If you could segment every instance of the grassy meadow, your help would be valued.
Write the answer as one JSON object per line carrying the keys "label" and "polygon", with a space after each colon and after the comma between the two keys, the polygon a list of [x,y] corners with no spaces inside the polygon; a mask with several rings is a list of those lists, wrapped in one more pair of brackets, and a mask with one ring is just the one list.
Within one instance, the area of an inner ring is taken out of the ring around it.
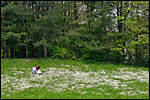
{"label": "grassy meadow", "polygon": [[[4,99],[149,99],[149,68],[142,67],[117,64],[99,62],[79,60],[70,60],[50,59],[46,59],[42,58],[38,59],[1,59],[1,98]],[[31,72],[33,66],[38,65],[41,67],[41,71],[43,71],[43,75],[33,75]]]}

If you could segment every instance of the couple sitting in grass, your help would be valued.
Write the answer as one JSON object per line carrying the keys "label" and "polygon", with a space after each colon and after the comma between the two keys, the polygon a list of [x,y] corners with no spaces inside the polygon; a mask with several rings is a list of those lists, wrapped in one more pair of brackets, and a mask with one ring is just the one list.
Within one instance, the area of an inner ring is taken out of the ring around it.
{"label": "couple sitting in grass", "polygon": [[35,66],[32,68],[32,72],[33,74],[37,74],[41,75],[42,73],[40,70],[40,66]]}

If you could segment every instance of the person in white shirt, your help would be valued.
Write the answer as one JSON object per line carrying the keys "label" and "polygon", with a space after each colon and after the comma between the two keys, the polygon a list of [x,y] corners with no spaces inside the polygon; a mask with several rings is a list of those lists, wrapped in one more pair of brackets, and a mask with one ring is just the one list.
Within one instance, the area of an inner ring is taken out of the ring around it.
{"label": "person in white shirt", "polygon": [[42,74],[42,72],[40,70],[40,66],[34,66],[32,69],[32,73],[35,74]]}

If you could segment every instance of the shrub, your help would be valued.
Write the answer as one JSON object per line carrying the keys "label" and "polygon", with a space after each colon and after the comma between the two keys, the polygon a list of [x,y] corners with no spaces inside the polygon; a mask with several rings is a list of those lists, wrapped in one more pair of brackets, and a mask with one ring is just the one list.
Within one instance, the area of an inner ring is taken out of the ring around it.
{"label": "shrub", "polygon": [[58,47],[60,46],[55,46],[53,49],[52,53],[52,57],[57,58],[67,58],[71,55],[70,54],[66,48]]}

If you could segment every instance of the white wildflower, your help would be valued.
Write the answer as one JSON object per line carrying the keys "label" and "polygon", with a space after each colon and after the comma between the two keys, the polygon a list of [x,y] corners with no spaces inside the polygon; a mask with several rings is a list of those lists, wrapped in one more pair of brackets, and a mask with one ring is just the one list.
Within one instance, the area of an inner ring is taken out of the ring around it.
{"label": "white wildflower", "polygon": [[[84,72],[74,67],[73,71],[71,71],[65,68],[49,68],[45,69],[45,73],[44,73],[41,75],[37,75],[30,73],[27,74],[27,76],[19,78],[15,76],[17,76],[21,74],[25,74],[24,72],[20,71],[13,71],[15,72],[14,76],[10,76],[6,74],[5,75],[1,75],[1,87],[3,92],[1,93],[5,94],[5,92],[11,92],[22,91],[25,89],[32,87],[39,87],[37,88],[43,87],[48,88],[48,91],[56,91],[58,92],[63,91],[67,89],[71,90],[85,88],[99,87],[100,86],[107,85],[111,86],[115,89],[124,89],[133,90],[133,88],[129,87],[128,84],[132,84],[135,82],[131,80],[133,79],[137,80],[141,82],[145,82],[149,83],[149,72],[140,70],[132,72],[133,68],[132,70],[127,68],[120,68],[119,71],[115,71],[114,69],[113,73],[106,73],[105,70],[103,70],[95,72],[94,71]],[[133,93],[133,91],[130,91],[126,92],[120,92],[121,95],[138,95],[138,93],[145,93],[146,95],[147,91],[140,91],[137,93]],[[129,80],[131,81],[127,82],[124,83],[119,80],[117,80],[116,79]],[[105,91],[101,88],[97,88],[102,92],[104,92]],[[64,64],[60,65],[63,66],[70,67],[70,65],[62,65]],[[8,87],[8,83],[12,85]],[[83,92],[80,94],[84,94],[87,92]],[[105,95],[109,95],[111,94],[107,94]]]}

